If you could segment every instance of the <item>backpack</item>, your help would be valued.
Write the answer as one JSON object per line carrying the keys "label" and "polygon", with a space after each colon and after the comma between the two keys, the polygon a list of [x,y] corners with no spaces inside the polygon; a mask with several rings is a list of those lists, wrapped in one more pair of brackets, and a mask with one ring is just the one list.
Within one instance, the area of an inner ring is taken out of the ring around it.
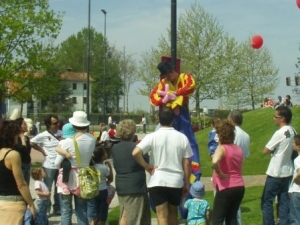
{"label": "backpack", "polygon": [[[88,166],[90,167],[84,167],[79,169],[78,174],[78,178],[80,193],[80,197],[84,199],[91,199],[95,197],[99,194],[99,185],[101,181],[101,179],[100,174],[101,176],[100,170],[99,170],[93,166]],[[77,142],[75,138],[74,136],[73,138],[75,150],[77,165],[80,166],[81,164],[81,158]]]}
{"label": "backpack", "polygon": [[80,192],[80,197],[84,199],[91,199],[97,196],[98,196],[99,192],[100,175],[100,171],[96,168],[93,166],[89,166],[91,167],[80,168],[79,171],[78,176]]}

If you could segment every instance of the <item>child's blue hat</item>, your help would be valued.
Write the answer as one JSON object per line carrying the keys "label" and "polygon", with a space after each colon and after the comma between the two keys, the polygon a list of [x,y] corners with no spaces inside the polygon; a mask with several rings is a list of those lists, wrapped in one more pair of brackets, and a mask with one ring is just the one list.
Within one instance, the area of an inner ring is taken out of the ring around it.
{"label": "child's blue hat", "polygon": [[62,127],[63,137],[64,138],[69,138],[75,136],[76,132],[76,130],[74,129],[72,124],[71,123],[67,123]]}
{"label": "child's blue hat", "polygon": [[204,184],[200,181],[198,181],[194,182],[191,186],[190,190],[190,194],[194,197],[199,198],[203,198],[205,194],[205,188]]}

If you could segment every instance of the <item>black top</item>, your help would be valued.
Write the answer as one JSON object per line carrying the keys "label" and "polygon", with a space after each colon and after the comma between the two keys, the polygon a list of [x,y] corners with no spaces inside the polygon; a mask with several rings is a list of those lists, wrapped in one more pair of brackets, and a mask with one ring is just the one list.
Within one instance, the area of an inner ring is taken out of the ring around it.
{"label": "black top", "polygon": [[31,147],[29,138],[27,136],[23,136],[25,137],[26,146],[22,145],[22,141],[20,137],[18,137],[18,142],[15,146],[15,150],[19,152],[20,154],[22,163],[28,164],[31,163],[31,157],[30,155],[31,151]]}
{"label": "black top", "polygon": [[[139,165],[136,161],[132,155],[132,152],[136,146],[136,142],[126,141],[122,141],[112,147],[112,153],[113,165],[116,172],[116,190],[118,194],[131,194],[146,193],[147,191],[146,180],[146,176],[144,168]],[[144,157],[147,162],[150,159],[147,153]]]}
{"label": "black top", "polygon": [[0,175],[1,173],[0,180],[0,194],[1,196],[20,195],[20,193],[17,187],[17,185],[14,177],[12,171],[7,168],[6,167],[4,162],[5,162],[6,155],[12,150],[8,150],[10,151],[7,151],[2,160],[0,160]]}

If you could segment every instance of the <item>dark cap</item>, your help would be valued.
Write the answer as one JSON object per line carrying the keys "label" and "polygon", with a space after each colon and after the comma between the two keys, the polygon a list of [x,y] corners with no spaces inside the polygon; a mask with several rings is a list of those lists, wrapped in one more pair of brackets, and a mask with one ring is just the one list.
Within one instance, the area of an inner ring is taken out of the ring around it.
{"label": "dark cap", "polygon": [[159,63],[157,67],[157,68],[160,72],[160,77],[162,78],[169,73],[172,72],[173,69],[171,64],[167,61],[163,61]]}

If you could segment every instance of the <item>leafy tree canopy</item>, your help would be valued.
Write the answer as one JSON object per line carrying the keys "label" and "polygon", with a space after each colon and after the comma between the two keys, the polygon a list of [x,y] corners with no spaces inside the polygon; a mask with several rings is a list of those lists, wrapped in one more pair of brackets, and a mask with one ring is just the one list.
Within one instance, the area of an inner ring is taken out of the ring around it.
{"label": "leafy tree canopy", "polygon": [[[4,82],[8,81],[19,84],[19,90],[23,90],[29,87],[32,82],[36,79],[35,73],[39,71],[43,71],[52,60],[54,49],[51,45],[43,43],[57,37],[62,25],[62,14],[57,12],[57,14],[50,10],[48,0],[32,0],[28,1],[18,0],[2,0],[0,3],[0,92],[0,99],[2,99],[5,92]],[[16,100],[20,99],[19,96],[15,96]],[[36,92],[36,90],[29,90],[32,92]]]}

